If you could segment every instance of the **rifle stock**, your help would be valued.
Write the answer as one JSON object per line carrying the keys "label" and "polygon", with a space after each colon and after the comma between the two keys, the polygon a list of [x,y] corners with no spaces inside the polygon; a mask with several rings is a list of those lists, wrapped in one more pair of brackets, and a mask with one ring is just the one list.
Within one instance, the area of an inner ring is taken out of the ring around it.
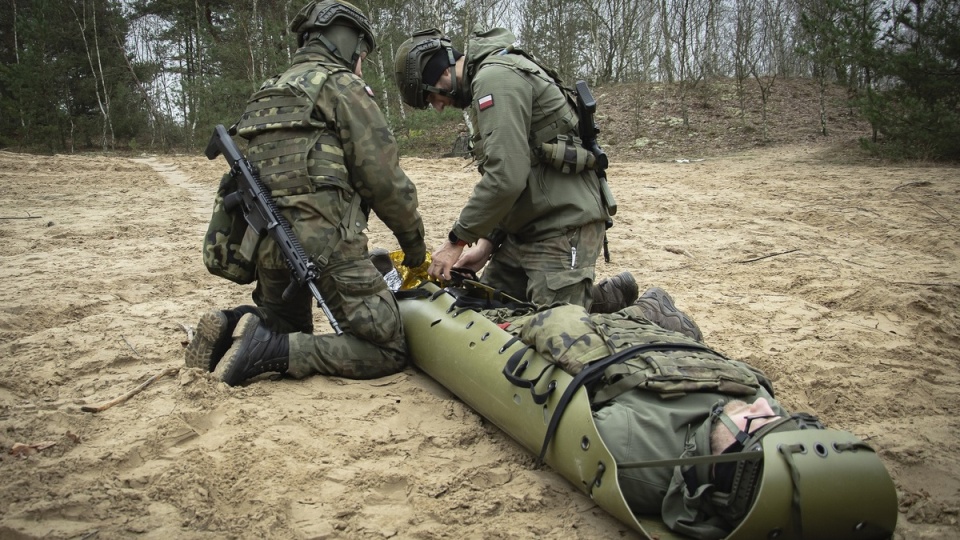
{"label": "rifle stock", "polygon": [[268,191],[259,179],[258,175],[236,145],[223,125],[217,124],[205,151],[206,157],[211,160],[222,154],[230,166],[232,176],[237,183],[237,190],[224,197],[224,207],[229,211],[240,206],[247,224],[257,236],[262,236],[265,231],[278,245],[292,273],[290,286],[283,292],[283,298],[289,298],[292,293],[302,287],[308,287],[337,335],[342,335],[342,331],[318,289],[315,282],[321,270],[311,261],[286,220],[280,213]]}

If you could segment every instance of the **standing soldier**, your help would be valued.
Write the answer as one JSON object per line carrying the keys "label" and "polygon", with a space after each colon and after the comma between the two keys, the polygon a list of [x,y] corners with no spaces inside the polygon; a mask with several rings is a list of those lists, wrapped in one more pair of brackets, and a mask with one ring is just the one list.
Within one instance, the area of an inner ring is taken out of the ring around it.
{"label": "standing soldier", "polygon": [[[589,162],[593,156],[579,143],[577,111],[554,72],[513,46],[515,36],[503,28],[473,34],[467,44],[466,56],[452,47],[451,42],[436,29],[417,32],[399,47],[395,61],[395,75],[404,103],[423,110],[428,105],[441,112],[447,105],[469,110],[475,130],[472,149],[483,175],[450,231],[447,240],[433,252],[428,272],[433,278],[448,279],[454,265],[477,270],[487,264],[481,281],[510,295],[542,305],[564,302],[590,307],[598,293],[593,281],[609,212],[602,198],[600,180]],[[607,288],[617,297],[604,310],[613,311],[637,299],[637,284],[628,272],[608,280]],[[465,245],[476,245],[464,253]]]}
{"label": "standing soldier", "polygon": [[[230,386],[266,372],[280,372],[301,378],[315,373],[354,378],[375,378],[402,370],[407,361],[403,330],[396,301],[368,256],[368,240],[364,230],[371,209],[395,235],[405,255],[403,264],[415,268],[425,261],[426,250],[416,188],[399,166],[397,145],[369,87],[362,81],[361,61],[375,49],[375,38],[367,17],[353,5],[339,0],[326,0],[307,3],[288,27],[297,37],[298,47],[291,66],[282,74],[266,80],[252,96],[236,127],[236,133],[249,141],[247,156],[311,260],[322,270],[316,284],[344,334],[313,334],[312,295],[305,287],[284,298],[292,276],[276,242],[264,237],[254,256],[257,283],[252,297],[258,308],[213,311],[203,315],[186,353],[186,365],[209,369]],[[229,231],[219,231],[221,237],[230,236]],[[217,241],[208,234],[207,244]]]}

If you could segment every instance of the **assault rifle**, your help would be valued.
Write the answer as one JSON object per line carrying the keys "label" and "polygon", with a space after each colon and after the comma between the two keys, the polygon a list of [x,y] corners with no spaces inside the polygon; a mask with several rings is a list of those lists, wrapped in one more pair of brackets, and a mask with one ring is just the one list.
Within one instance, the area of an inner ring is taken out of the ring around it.
{"label": "assault rifle", "polygon": [[[597,142],[597,135],[600,131],[594,120],[594,115],[596,108],[596,102],[585,81],[581,80],[576,82],[575,86],[577,98],[577,112],[579,120],[579,128],[580,138],[584,147],[592,153],[596,159],[595,171],[600,181],[601,195],[604,203],[610,216],[616,215],[617,209],[617,203],[608,185],[605,171],[608,165],[608,158]],[[603,246],[604,261],[609,262],[610,258],[609,248],[606,233],[604,233]],[[608,230],[614,223],[609,217],[605,223]]]}
{"label": "assault rifle", "polygon": [[264,187],[256,172],[238,148],[223,125],[217,124],[204,153],[211,161],[222,153],[230,166],[232,178],[237,182],[237,190],[224,197],[224,207],[228,212],[240,205],[247,224],[259,238],[265,231],[277,243],[292,273],[290,286],[283,292],[283,298],[287,299],[295,291],[305,286],[309,288],[337,335],[343,334],[335,318],[325,302],[315,282],[321,270],[308,257],[299,241],[293,233],[288,222],[280,213],[268,190]]}

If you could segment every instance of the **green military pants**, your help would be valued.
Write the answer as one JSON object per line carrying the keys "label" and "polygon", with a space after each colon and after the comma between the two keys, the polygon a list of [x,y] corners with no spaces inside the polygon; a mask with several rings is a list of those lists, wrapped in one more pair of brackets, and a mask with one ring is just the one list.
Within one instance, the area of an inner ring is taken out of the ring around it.
{"label": "green military pants", "polygon": [[401,371],[406,365],[406,351],[398,307],[395,299],[379,273],[367,259],[337,268],[337,273],[325,273],[318,281],[322,295],[344,333],[339,336],[334,333],[312,334],[314,298],[307,289],[298,291],[288,300],[283,300],[282,294],[290,282],[290,272],[286,270],[259,270],[254,298],[268,327],[275,331],[289,334],[290,352],[288,374],[297,378],[318,374],[360,379],[376,378]]}
{"label": "green military pants", "polygon": [[604,222],[594,222],[572,230],[566,234],[533,242],[520,242],[514,235],[509,235],[500,248],[495,252],[482,275],[481,282],[504,292],[516,298],[530,301],[538,305],[549,305],[560,302],[580,305],[589,310],[592,300],[592,286],[595,279],[595,265],[601,251],[605,226]]}
{"label": "green military pants", "polygon": [[273,239],[265,238],[258,249],[257,283],[253,296],[267,327],[276,332],[289,334],[290,352],[288,374],[298,378],[319,374],[361,379],[375,378],[398,372],[406,366],[406,347],[398,305],[382,277],[368,257],[366,235],[360,230],[344,230],[344,215],[349,211],[351,200],[339,191],[326,189],[305,195],[278,198],[278,204],[307,253],[316,254],[324,251],[334,242],[329,259],[317,281],[318,289],[343,332],[339,337],[335,333],[313,334],[313,308],[316,300],[307,288],[295,291],[287,300],[282,297],[290,282],[290,273]]}

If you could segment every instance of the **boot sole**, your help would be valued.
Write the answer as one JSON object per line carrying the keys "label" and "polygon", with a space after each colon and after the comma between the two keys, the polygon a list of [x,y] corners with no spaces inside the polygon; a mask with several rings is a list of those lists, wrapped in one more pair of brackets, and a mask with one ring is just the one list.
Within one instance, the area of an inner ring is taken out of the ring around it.
{"label": "boot sole", "polygon": [[238,380],[237,376],[239,356],[244,347],[243,338],[245,331],[249,328],[252,333],[260,321],[256,315],[252,314],[244,314],[237,324],[232,333],[233,343],[220,360],[213,371],[215,377],[231,386],[239,384],[243,380]]}
{"label": "boot sole", "polygon": [[222,311],[216,310],[203,314],[197,325],[193,340],[188,344],[185,355],[185,363],[187,367],[201,368],[212,372],[229,344],[230,336],[230,330],[227,317]]}
{"label": "boot sole", "polygon": [[[663,318],[664,328],[679,332],[699,342],[703,341],[702,333],[698,326],[680,311],[676,307],[671,296],[665,290],[658,288],[652,288],[649,291],[661,308],[655,310],[659,311]],[[645,304],[643,297],[636,302],[639,304]]]}
{"label": "boot sole", "polygon": [[[593,286],[593,302],[590,308],[589,313],[613,313],[633,304],[638,300],[639,287],[635,279],[630,272],[626,271],[601,281]],[[608,297],[605,291],[607,286],[617,292]],[[623,298],[616,298],[617,293],[621,293]]]}

